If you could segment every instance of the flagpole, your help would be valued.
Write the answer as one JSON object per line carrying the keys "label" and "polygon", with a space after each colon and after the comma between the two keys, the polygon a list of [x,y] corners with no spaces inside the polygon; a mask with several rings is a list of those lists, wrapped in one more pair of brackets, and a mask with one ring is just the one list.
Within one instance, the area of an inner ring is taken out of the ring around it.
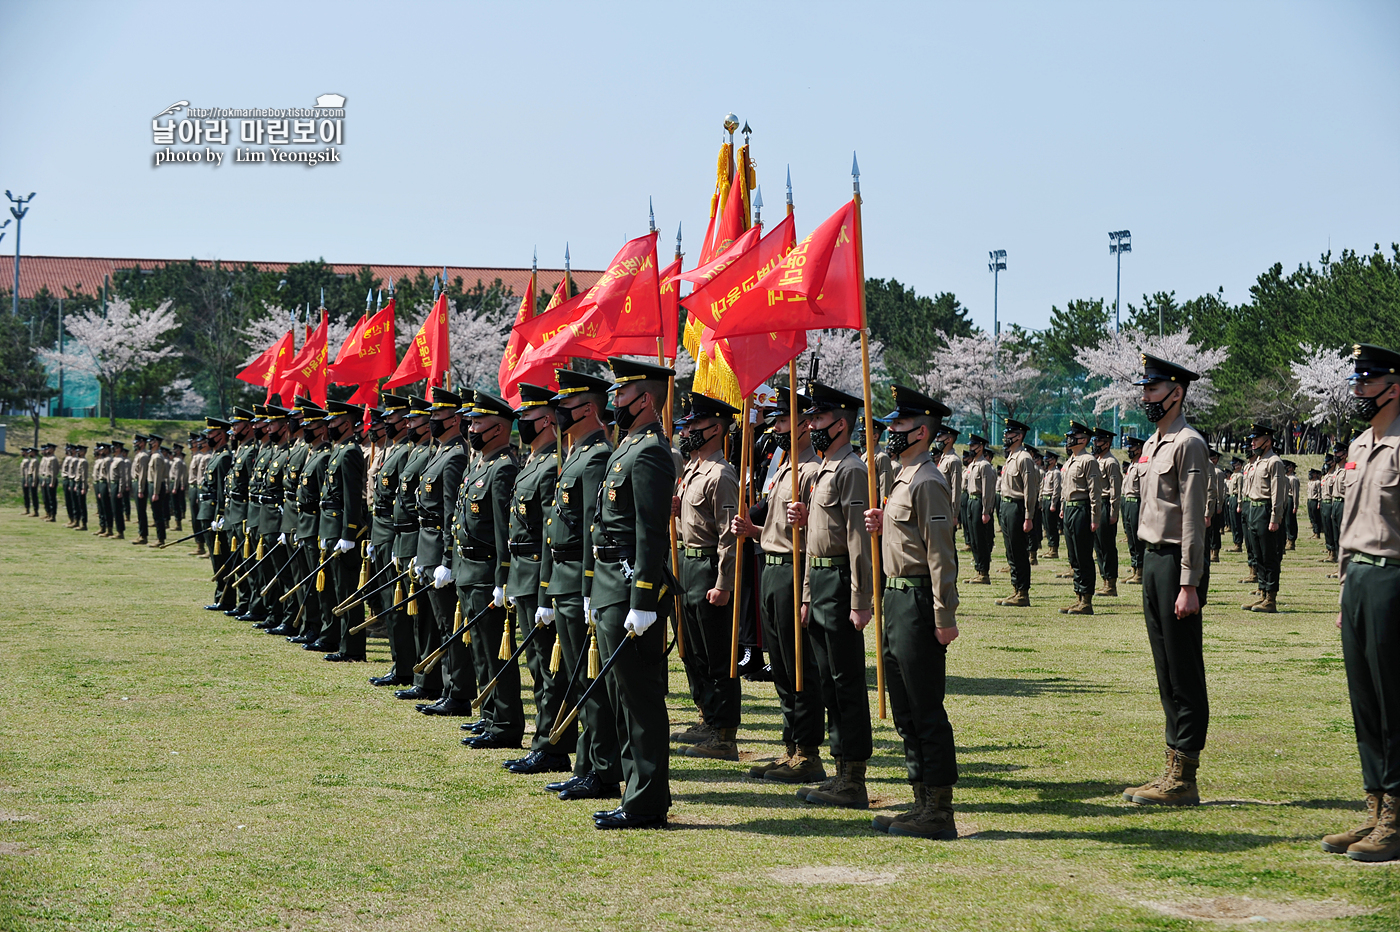
{"label": "flagpole", "polygon": [[[735,566],[731,596],[732,612],[731,650],[729,673],[730,678],[738,678],[738,653],[741,615],[745,536],[736,534],[735,549]],[[751,428],[750,417],[752,396],[745,396],[742,408],[741,445],[739,471],[739,508],[746,517],[748,512],[748,494],[751,469]]]}
{"label": "flagpole", "polygon": [[[671,516],[668,520],[671,555],[671,565],[673,578],[679,579],[679,552],[676,519]],[[663,427],[669,441],[673,432],[673,415],[675,379],[673,374],[667,381],[667,393],[665,417]],[[675,641],[678,658],[684,659],[685,655],[683,630],[684,624],[681,617],[681,611],[676,611],[676,634]],[[657,337],[658,365],[665,365],[663,337]],[[683,257],[681,246],[681,228],[678,224],[678,229],[674,259],[678,261]],[[658,305],[660,305],[659,290],[660,285],[658,268]],[[676,281],[676,288],[679,293],[680,282]]]}
{"label": "flagpole", "polygon": [[[853,199],[855,207],[860,338],[866,430],[866,451],[868,508],[879,508],[874,442],[877,435],[874,425],[872,393],[868,341],[868,328],[863,259],[863,229],[861,219],[862,198],[860,193],[858,164],[853,154]],[[886,719],[885,681],[883,659],[883,633],[881,595],[877,588],[881,574],[881,558],[879,532],[871,533],[872,549],[872,615],[876,646],[876,671],[879,718]]]}
{"label": "flagpole", "polygon": [[[800,693],[803,689],[803,629],[801,615],[802,594],[801,539],[801,528],[796,524],[791,524],[793,608],[794,640],[794,689]],[[790,503],[797,504],[800,496],[799,457],[796,423],[798,415],[796,384],[797,380],[796,357],[788,362],[789,398],[789,448],[787,452],[791,477],[791,492]],[[786,216],[792,216],[794,210],[789,167],[787,175]]]}

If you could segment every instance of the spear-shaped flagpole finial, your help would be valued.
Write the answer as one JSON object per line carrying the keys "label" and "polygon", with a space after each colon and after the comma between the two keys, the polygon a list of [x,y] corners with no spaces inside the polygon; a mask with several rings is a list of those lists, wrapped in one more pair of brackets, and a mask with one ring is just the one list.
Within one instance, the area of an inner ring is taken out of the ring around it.
{"label": "spear-shaped flagpole finial", "polygon": [[566,274],[570,269],[570,255],[569,246],[566,241],[565,262],[565,268]]}
{"label": "spear-shaped flagpole finial", "polygon": [[853,150],[853,160],[851,173],[853,180],[853,190],[856,195],[860,194],[859,178],[860,174],[855,152]]}
{"label": "spear-shaped flagpole finial", "polygon": [[745,138],[745,145],[749,145],[749,138],[752,132],[746,120],[741,131],[740,131]]}
{"label": "spear-shaped flagpole finial", "polygon": [[[320,307],[323,308],[325,307],[324,290],[324,285],[320,289]],[[308,303],[308,314],[309,312],[309,301]]]}
{"label": "spear-shaped flagpole finial", "polygon": [[367,289],[366,304],[366,311],[368,311],[372,303],[373,297],[373,288]]}
{"label": "spear-shaped flagpole finial", "polygon": [[444,293],[447,287],[446,266],[443,266],[441,276],[441,289]]}
{"label": "spear-shaped flagpole finial", "polygon": [[537,274],[537,247],[532,247],[532,275]]}
{"label": "spear-shaped flagpole finial", "polygon": [[649,232],[655,232],[656,228],[653,201],[649,195]]}
{"label": "spear-shaped flagpole finial", "polygon": [[391,276],[389,283],[389,293],[391,298],[393,298],[395,291],[394,282],[394,278]]}
{"label": "spear-shaped flagpole finial", "polygon": [[381,287],[378,292],[376,299],[375,306],[376,311],[380,310],[382,306],[383,290]]}
{"label": "spear-shaped flagpole finial", "polygon": [[676,247],[675,252],[677,256],[682,256],[682,223],[678,222],[678,226],[676,238]]}
{"label": "spear-shaped flagpole finial", "polygon": [[755,213],[755,225],[759,225],[761,221],[761,211],[763,206],[763,202],[761,192],[761,184],[755,187],[755,196],[753,202],[753,206]]}
{"label": "spear-shaped flagpole finial", "polygon": [[790,164],[787,168],[786,193],[786,202],[789,207],[793,204],[793,198],[791,177]]}

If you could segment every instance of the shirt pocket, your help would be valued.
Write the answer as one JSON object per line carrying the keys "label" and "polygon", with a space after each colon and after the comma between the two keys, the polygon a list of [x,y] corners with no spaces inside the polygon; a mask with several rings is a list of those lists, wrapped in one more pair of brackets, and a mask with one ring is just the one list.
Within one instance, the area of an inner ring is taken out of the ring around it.
{"label": "shirt pocket", "polygon": [[605,512],[631,514],[633,499],[633,491],[630,479],[630,472],[613,472],[609,474],[601,489],[602,507]]}
{"label": "shirt pocket", "polygon": [[1151,461],[1148,465],[1148,476],[1147,480],[1155,497],[1160,500],[1177,502],[1180,496],[1178,476],[1175,471],[1173,459],[1167,455]]}

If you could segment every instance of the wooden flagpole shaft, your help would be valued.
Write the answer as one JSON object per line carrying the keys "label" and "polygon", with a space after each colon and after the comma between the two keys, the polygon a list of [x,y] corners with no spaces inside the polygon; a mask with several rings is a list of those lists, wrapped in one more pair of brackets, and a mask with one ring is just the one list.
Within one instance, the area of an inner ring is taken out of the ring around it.
{"label": "wooden flagpole shaft", "polygon": [[[738,655],[740,631],[744,558],[744,536],[736,534],[735,547],[735,566],[731,598],[732,630],[731,635],[730,678],[738,678]],[[739,509],[746,517],[750,471],[751,428],[750,419],[752,395],[744,398],[742,409],[741,441],[739,476]]]}
{"label": "wooden flagpole shaft", "polygon": [[[853,195],[856,210],[859,318],[866,431],[866,462],[868,474],[868,508],[881,507],[878,495],[878,478],[875,460],[875,440],[878,436],[874,426],[873,406],[868,343],[868,324],[864,284],[863,251],[863,232],[861,220],[861,197],[858,192]],[[883,656],[882,594],[879,589],[881,574],[881,554],[879,533],[872,533],[872,617],[876,646],[876,671],[878,703],[878,718],[887,718]]]}
{"label": "wooden flagpole shaft", "polygon": [[[801,617],[802,591],[801,528],[794,524],[790,528],[793,548],[792,577],[794,608],[794,685],[797,693],[804,689],[803,672],[803,629]],[[796,421],[797,417],[796,364],[794,359],[788,363],[789,391],[789,448],[787,452],[791,477],[791,504],[798,504],[800,495]]]}
{"label": "wooden flagpole shaft", "polygon": [[[663,420],[663,428],[666,438],[670,439],[673,432],[674,376],[668,379],[665,416]],[[677,531],[675,517],[669,517],[668,523],[671,553],[672,576],[679,580],[679,555]],[[679,611],[676,616],[676,646],[677,656],[680,660],[685,658],[683,623]],[[657,337],[658,365],[665,365],[663,338]]]}

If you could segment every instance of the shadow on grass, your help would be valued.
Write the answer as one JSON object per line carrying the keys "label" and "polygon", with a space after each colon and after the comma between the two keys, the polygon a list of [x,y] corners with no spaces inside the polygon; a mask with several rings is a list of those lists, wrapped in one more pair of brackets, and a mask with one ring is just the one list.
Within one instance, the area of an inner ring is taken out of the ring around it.
{"label": "shadow on grass", "polygon": [[1136,828],[1124,828],[1096,831],[1047,830],[1043,831],[980,831],[968,837],[984,841],[1093,841],[1123,847],[1147,848],[1152,850],[1213,852],[1250,850],[1283,843],[1293,843],[1313,836],[1287,835],[1264,835],[1246,832],[1198,832]]}
{"label": "shadow on grass", "polygon": [[991,695],[1032,698],[1051,696],[1102,694],[1117,691],[1101,684],[1075,680],[1069,677],[1053,676],[1032,679],[998,677],[976,678],[949,675],[947,679],[946,692],[950,695]]}
{"label": "shadow on grass", "polygon": [[671,820],[668,826],[669,830],[707,830],[778,836],[827,837],[869,837],[871,833],[870,817],[864,813],[852,811],[850,820],[840,820],[821,818],[769,819],[761,818],[730,824],[693,823]]}

